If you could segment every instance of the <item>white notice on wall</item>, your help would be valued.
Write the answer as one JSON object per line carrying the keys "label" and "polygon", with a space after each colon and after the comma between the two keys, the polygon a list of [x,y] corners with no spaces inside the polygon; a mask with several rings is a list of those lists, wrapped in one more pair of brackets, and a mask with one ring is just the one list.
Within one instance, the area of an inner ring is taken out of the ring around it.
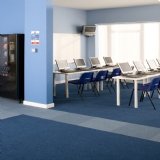
{"label": "white notice on wall", "polygon": [[40,31],[31,31],[31,44],[34,45],[39,45],[40,43],[40,38],[39,40],[40,35]]}

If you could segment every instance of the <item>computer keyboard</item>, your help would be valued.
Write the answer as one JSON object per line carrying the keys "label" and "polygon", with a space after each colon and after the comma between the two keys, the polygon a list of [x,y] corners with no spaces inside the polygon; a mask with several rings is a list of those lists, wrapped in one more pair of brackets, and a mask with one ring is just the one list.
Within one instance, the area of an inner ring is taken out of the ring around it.
{"label": "computer keyboard", "polygon": [[143,73],[146,75],[151,75],[155,74],[155,71],[148,71]]}
{"label": "computer keyboard", "polygon": [[138,71],[137,74],[140,75],[152,75],[156,73],[153,69],[152,71]]}
{"label": "computer keyboard", "polygon": [[146,76],[147,75],[141,74],[124,74],[124,76],[131,78],[138,78]]}
{"label": "computer keyboard", "polygon": [[60,72],[65,73],[71,73],[76,72],[76,70],[70,69],[62,69],[64,70],[60,70]]}
{"label": "computer keyboard", "polygon": [[76,68],[76,71],[86,71],[90,70],[90,68]]}
{"label": "computer keyboard", "polygon": [[118,65],[113,63],[108,64],[110,63],[106,64],[106,66],[110,67],[114,67]]}
{"label": "computer keyboard", "polygon": [[95,67],[96,66],[90,68],[91,70],[98,69],[102,69],[104,67],[100,66],[97,66]]}

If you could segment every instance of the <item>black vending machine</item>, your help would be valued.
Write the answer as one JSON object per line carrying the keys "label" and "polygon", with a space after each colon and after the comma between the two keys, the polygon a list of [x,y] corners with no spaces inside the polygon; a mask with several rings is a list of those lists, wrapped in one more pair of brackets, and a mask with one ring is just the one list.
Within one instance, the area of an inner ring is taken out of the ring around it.
{"label": "black vending machine", "polygon": [[3,97],[20,100],[18,101],[21,102],[24,100],[24,35],[22,34],[0,34],[0,96]]}

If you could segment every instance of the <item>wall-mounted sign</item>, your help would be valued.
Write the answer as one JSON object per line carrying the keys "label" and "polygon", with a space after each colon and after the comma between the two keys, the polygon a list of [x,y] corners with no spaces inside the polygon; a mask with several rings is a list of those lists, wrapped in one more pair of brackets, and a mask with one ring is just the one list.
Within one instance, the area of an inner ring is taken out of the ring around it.
{"label": "wall-mounted sign", "polygon": [[34,45],[39,45],[40,43],[39,37],[40,33],[40,31],[31,31],[31,44]]}

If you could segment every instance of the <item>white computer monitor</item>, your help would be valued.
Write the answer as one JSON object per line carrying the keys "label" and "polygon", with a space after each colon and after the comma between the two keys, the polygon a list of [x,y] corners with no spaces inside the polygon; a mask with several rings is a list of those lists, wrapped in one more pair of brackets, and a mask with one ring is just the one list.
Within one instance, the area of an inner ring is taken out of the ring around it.
{"label": "white computer monitor", "polygon": [[111,57],[103,57],[104,61],[106,65],[109,64],[113,63],[113,62]]}
{"label": "white computer monitor", "polygon": [[86,65],[84,59],[74,59],[74,62],[76,66],[76,68],[86,68]]}
{"label": "white computer monitor", "polygon": [[139,61],[133,61],[133,63],[135,67],[138,72],[146,72],[147,70],[143,64]]}
{"label": "white computer monitor", "polygon": [[158,68],[158,66],[157,66],[155,61],[153,60],[146,60],[147,63],[150,69],[154,70]]}
{"label": "white computer monitor", "polygon": [[67,61],[68,60],[55,60],[57,65],[58,70],[65,70],[70,69],[69,65]]}
{"label": "white computer monitor", "polygon": [[130,66],[128,62],[123,62],[125,63],[118,63],[118,65],[121,70],[122,74],[128,74],[133,73],[132,67]]}
{"label": "white computer monitor", "polygon": [[92,67],[96,67],[100,66],[100,62],[98,58],[96,57],[90,57],[90,62]]}
{"label": "white computer monitor", "polygon": [[159,66],[160,66],[160,59],[156,59]]}

